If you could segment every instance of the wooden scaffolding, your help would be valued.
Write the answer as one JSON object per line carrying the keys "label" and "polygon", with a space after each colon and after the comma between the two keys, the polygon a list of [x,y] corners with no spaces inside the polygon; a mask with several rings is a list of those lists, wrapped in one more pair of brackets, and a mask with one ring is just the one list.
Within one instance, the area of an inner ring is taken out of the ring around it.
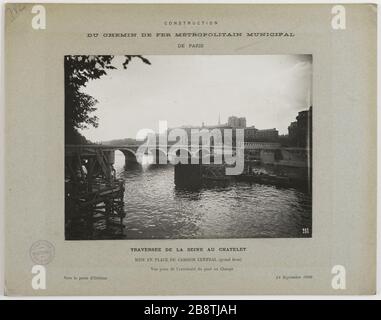
{"label": "wooden scaffolding", "polygon": [[65,240],[123,238],[123,218],[125,217],[124,204],[124,180],[116,178],[116,173],[113,166],[114,162],[114,150],[109,150],[90,145],[88,146],[65,146]]}

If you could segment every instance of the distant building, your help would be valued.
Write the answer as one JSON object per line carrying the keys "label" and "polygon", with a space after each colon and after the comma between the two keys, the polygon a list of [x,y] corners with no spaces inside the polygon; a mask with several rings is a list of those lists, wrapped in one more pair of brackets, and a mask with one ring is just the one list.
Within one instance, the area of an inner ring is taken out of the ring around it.
{"label": "distant building", "polygon": [[312,146],[312,105],[308,110],[300,111],[296,117],[296,121],[292,122],[288,128],[289,142],[290,140],[291,145],[298,147],[303,147],[303,148]]}
{"label": "distant building", "polygon": [[256,135],[258,131],[258,129],[254,127],[256,126],[252,126],[244,129],[244,135],[245,141],[255,141]]}
{"label": "distant building", "polygon": [[241,117],[231,116],[228,119],[228,123],[226,124],[230,127],[235,128],[246,128],[246,119],[245,117]]}
{"label": "distant building", "polygon": [[[218,125],[206,125],[203,121],[201,126],[182,126],[181,128],[186,130],[190,138],[191,136],[191,129],[205,129],[209,130],[218,129],[222,130],[225,129],[231,129],[233,142],[235,141],[236,134],[238,129],[244,129],[244,142],[269,142],[276,143],[280,142],[279,137],[279,131],[275,128],[259,130],[254,126],[247,127],[246,117],[229,116],[227,123],[222,124],[221,121],[220,116],[218,116]],[[222,131],[222,138],[224,141],[224,134]]]}
{"label": "distant building", "polygon": [[269,129],[259,130],[257,131],[256,136],[257,141],[274,141],[278,140],[279,134],[278,129],[277,131],[274,127],[273,129]]}
{"label": "distant building", "polygon": [[271,129],[267,129],[261,130],[258,129],[253,126],[244,129],[245,142],[277,142],[279,137],[279,132],[275,128]]}

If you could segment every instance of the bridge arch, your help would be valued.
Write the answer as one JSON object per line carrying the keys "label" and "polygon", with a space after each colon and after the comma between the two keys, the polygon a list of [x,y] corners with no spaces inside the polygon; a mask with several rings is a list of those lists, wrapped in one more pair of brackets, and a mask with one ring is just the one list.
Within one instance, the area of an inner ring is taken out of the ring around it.
{"label": "bridge arch", "polygon": [[187,164],[191,163],[192,153],[186,148],[181,147],[179,148],[169,150],[168,154],[168,158],[172,164],[176,164],[180,163],[183,164]]}
{"label": "bridge arch", "polygon": [[[214,146],[200,146],[200,148],[196,150],[193,151],[192,156],[196,159],[198,159],[198,163],[203,164],[214,164],[212,163],[218,164],[222,164],[223,162],[222,160],[223,156],[222,149],[216,149],[212,147]],[[196,160],[193,160],[194,163],[196,163]]]}
{"label": "bridge arch", "polygon": [[120,151],[124,154],[125,158],[125,165],[134,165],[138,164],[138,160],[136,154],[137,153],[133,150],[128,148],[117,148],[116,150]]}
{"label": "bridge arch", "polygon": [[195,151],[193,148],[192,153],[192,163],[195,164],[206,164],[210,163],[211,149],[206,146],[202,147],[201,145],[201,147],[196,149]]}
{"label": "bridge arch", "polygon": [[160,148],[152,148],[154,149],[150,149],[149,152],[153,157],[153,163],[156,164],[167,164],[168,162],[168,154],[166,149]]}

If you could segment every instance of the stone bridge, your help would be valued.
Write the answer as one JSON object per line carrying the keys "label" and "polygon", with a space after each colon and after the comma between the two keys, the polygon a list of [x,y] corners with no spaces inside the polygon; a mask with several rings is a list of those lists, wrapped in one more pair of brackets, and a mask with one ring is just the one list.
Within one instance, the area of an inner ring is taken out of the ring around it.
{"label": "stone bridge", "polygon": [[[222,155],[223,147],[212,146],[190,145],[186,146],[178,145],[157,145],[152,147],[146,146],[145,154],[151,154],[154,159],[154,163],[167,164],[170,157],[177,157],[181,159],[185,159],[198,158],[198,159],[205,158],[209,158],[216,155]],[[110,159],[108,160],[114,163],[115,151],[120,151],[125,155],[125,164],[135,164],[140,162],[139,158],[141,155],[138,151],[140,145],[104,145],[96,144],[90,145],[65,145],[65,151],[66,155],[74,152],[82,154],[90,153],[100,151]],[[234,155],[237,149],[236,147],[229,147],[227,152],[229,152]]]}
{"label": "stone bridge", "polygon": [[[144,154],[151,154],[153,157],[153,163],[167,164],[171,157],[175,157],[180,158],[183,163],[187,160],[193,159],[206,160],[204,163],[213,162],[213,157],[222,156],[224,151],[228,154],[234,156],[241,150],[245,156],[245,160],[252,159],[256,159],[265,164],[280,164],[288,166],[293,166],[302,167],[306,166],[310,150],[305,148],[288,148],[282,147],[279,143],[259,142],[246,142],[242,145],[238,146],[229,146],[224,149],[222,146],[204,145],[158,145],[150,147],[146,147]],[[92,145],[65,145],[65,154],[73,152],[85,153],[94,152],[98,150],[108,157],[110,162],[114,164],[115,155],[115,151],[121,151],[124,155],[126,165],[139,163],[141,154],[137,152],[140,146],[136,144],[124,145],[107,145],[96,144]]]}

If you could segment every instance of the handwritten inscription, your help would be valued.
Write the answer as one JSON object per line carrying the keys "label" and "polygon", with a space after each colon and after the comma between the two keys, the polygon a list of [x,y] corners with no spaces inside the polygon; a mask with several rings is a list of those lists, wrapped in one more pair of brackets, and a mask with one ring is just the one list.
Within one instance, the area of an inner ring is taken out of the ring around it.
{"label": "handwritten inscription", "polygon": [[13,4],[12,6],[8,5],[6,9],[6,16],[10,19],[8,20],[12,22],[15,21],[18,16],[26,9],[26,5],[24,4]]}

